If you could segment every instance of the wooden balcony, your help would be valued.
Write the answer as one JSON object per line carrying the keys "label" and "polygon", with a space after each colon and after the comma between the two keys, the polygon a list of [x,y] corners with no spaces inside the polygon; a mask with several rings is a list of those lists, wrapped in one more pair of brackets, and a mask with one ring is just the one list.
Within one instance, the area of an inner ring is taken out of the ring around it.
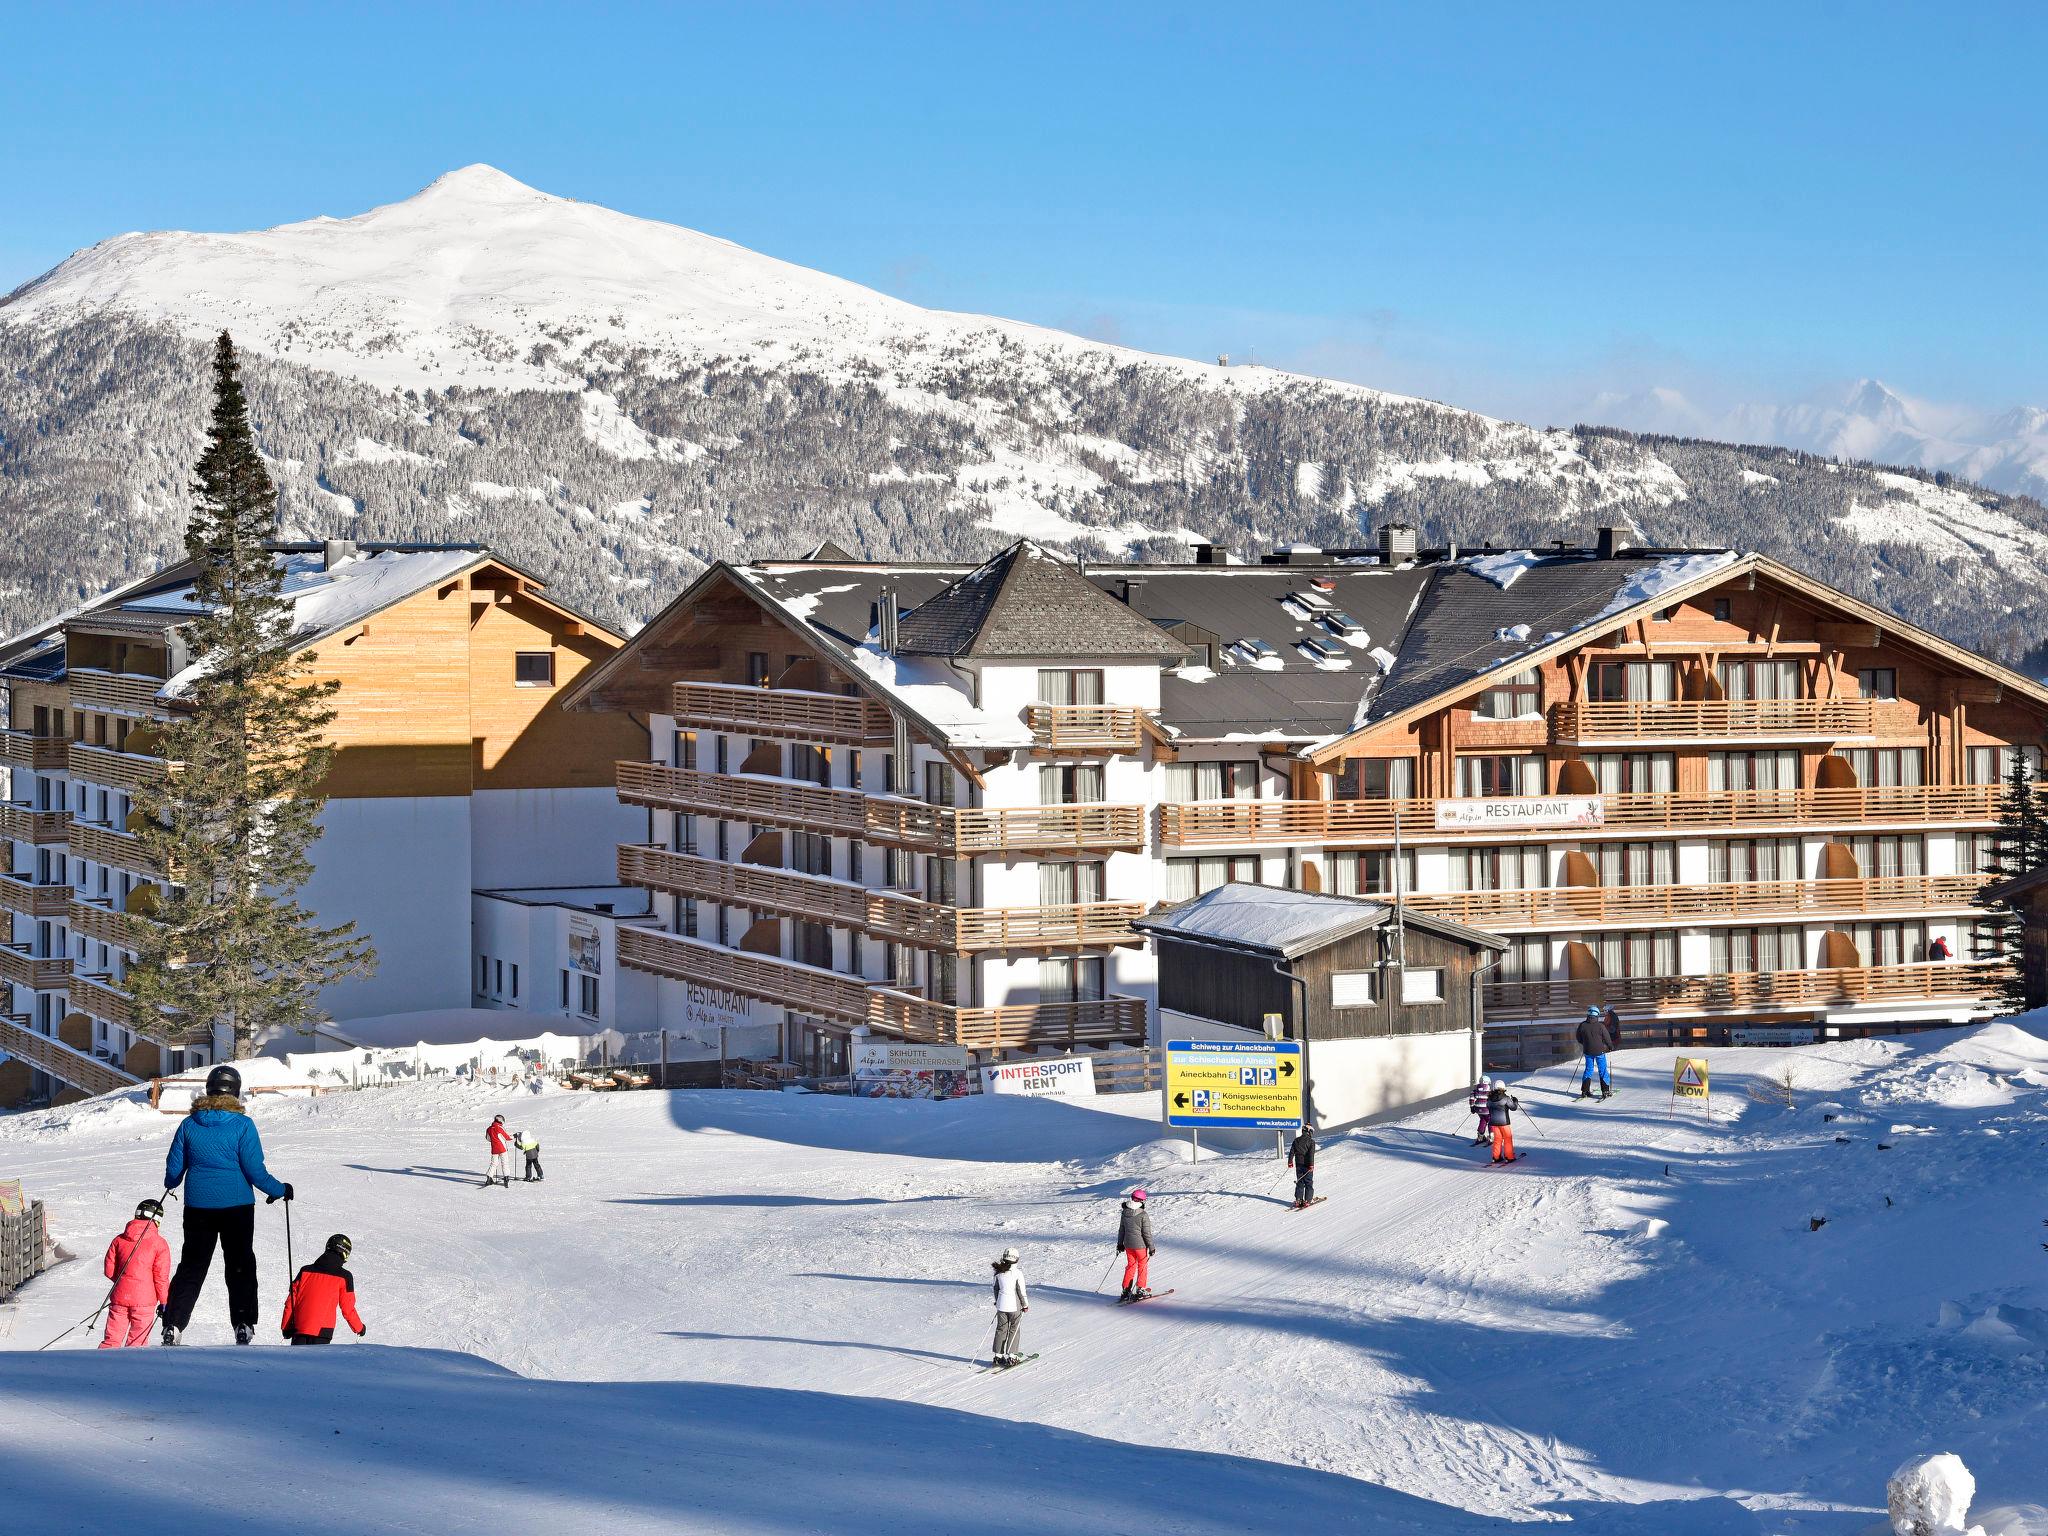
{"label": "wooden balcony", "polygon": [[72,963],[69,957],[32,957],[21,947],[0,944],[0,980],[36,991],[64,988],[70,976]]}
{"label": "wooden balcony", "polygon": [[1789,699],[1568,702],[1551,707],[1551,739],[1557,743],[1628,741],[1719,741],[1727,739],[1830,740],[1871,735],[1876,723],[1872,700],[1861,698]]}
{"label": "wooden balcony", "polygon": [[1487,929],[1552,929],[1597,926],[1779,920],[1813,915],[1853,919],[1863,914],[1967,910],[1988,877],[1967,875],[1531,889],[1414,894],[1407,899],[1411,910]]}
{"label": "wooden balcony", "polygon": [[1954,962],[1688,977],[1652,976],[1498,983],[1484,987],[1487,1020],[1500,1023],[1581,1013],[1589,1006],[1613,1007],[1626,1019],[1708,1016],[1784,1012],[1816,1012],[1836,1008],[1922,1003],[1966,1005],[1989,1000],[2004,968],[1999,962]]}
{"label": "wooden balcony", "polygon": [[52,845],[66,842],[71,821],[69,812],[60,810],[35,810],[16,804],[0,804],[0,836],[35,845]]}
{"label": "wooden balcony", "polygon": [[617,858],[619,880],[700,900],[760,910],[859,930],[873,936],[922,947],[965,952],[1013,949],[1060,949],[1142,943],[1130,923],[1146,911],[1143,902],[1114,902],[1019,908],[965,908],[930,902],[906,893],[862,888],[851,883],[774,868],[717,861],[647,845],[621,845]]}
{"label": "wooden balcony", "polygon": [[161,781],[169,767],[162,759],[73,742],[68,752],[68,769],[73,777],[93,783],[118,788],[131,793],[147,788]]}
{"label": "wooden balcony", "polygon": [[152,926],[147,919],[115,909],[100,902],[72,899],[64,915],[72,931],[94,941],[133,952],[147,927]]}
{"label": "wooden balcony", "polygon": [[166,1047],[179,1047],[207,1041],[211,1037],[208,1028],[184,1024],[182,1016],[144,1009],[138,1006],[131,995],[113,984],[112,978],[103,974],[78,974],[71,978],[67,988],[70,1006]]}
{"label": "wooden balcony", "polygon": [[752,686],[685,682],[672,685],[671,712],[680,728],[717,730],[819,743],[860,744],[890,741],[893,726],[887,710],[868,698]]}
{"label": "wooden balcony", "polygon": [[1090,755],[1136,753],[1140,748],[1144,725],[1144,712],[1132,706],[1034,704],[1027,706],[1023,714],[1033,736],[1033,751],[1042,754],[1077,754]]}
{"label": "wooden balcony", "polygon": [[0,765],[11,769],[56,772],[63,772],[67,765],[69,743],[66,738],[54,736],[40,736],[19,730],[0,731]]}
{"label": "wooden balcony", "polygon": [[1617,794],[1604,796],[1605,826],[1594,828],[1508,830],[1495,826],[1442,832],[1434,829],[1434,798],[1351,800],[1225,800],[1168,803],[1160,807],[1160,839],[1167,848],[1373,844],[1392,843],[1397,814],[1406,842],[1579,840],[1607,836],[1640,836],[1647,832],[1706,834],[1758,828],[1908,828],[1925,825],[1997,824],[1998,785]]}
{"label": "wooden balcony", "polygon": [[38,884],[10,875],[0,876],[0,910],[35,918],[66,918],[71,900],[72,886],[56,884]]}
{"label": "wooden balcony", "polygon": [[1089,1002],[1032,1004],[977,1008],[935,1002],[879,985],[773,957],[752,954],[646,928],[625,926],[617,932],[620,963],[669,979],[716,988],[850,1026],[858,1023],[908,1040],[963,1045],[973,1049],[1023,1048],[1145,1039],[1146,1009],[1142,999],[1116,997]]}
{"label": "wooden balcony", "polygon": [[163,679],[75,666],[67,674],[69,694],[74,707],[129,715],[162,717],[167,713],[155,697],[164,684]]}
{"label": "wooden balcony", "polygon": [[135,1086],[142,1080],[117,1067],[28,1028],[25,1017],[0,1015],[0,1051],[23,1060],[86,1094],[96,1095]]}
{"label": "wooden balcony", "polygon": [[1136,805],[1031,806],[1003,809],[963,809],[768,778],[716,774],[637,761],[617,763],[619,795],[628,803],[861,839],[870,842],[958,856],[986,853],[1064,852],[1138,850],[1145,846],[1144,810]]}
{"label": "wooden balcony", "polygon": [[72,824],[69,839],[70,852],[75,856],[152,878],[161,878],[159,870],[148,854],[141,840],[133,835],[93,822],[79,821]]}

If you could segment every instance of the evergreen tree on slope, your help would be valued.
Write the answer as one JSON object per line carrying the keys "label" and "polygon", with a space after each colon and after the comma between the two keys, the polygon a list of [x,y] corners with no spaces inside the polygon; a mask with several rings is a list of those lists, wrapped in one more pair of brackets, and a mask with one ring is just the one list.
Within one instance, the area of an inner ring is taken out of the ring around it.
{"label": "evergreen tree on slope", "polygon": [[[2048,857],[2048,808],[2026,750],[2011,748],[1999,808],[1999,826],[1992,836],[1983,871],[1994,881],[2008,879],[2040,866]],[[1994,990],[2009,1013],[2027,1008],[2024,985],[2024,928],[2021,909],[2008,902],[1990,901],[1980,896],[1976,900],[1991,916],[1979,925],[1980,937],[1972,952],[1972,959],[2004,962],[2006,969]]]}
{"label": "evergreen tree on slope", "polygon": [[282,595],[283,566],[272,548],[277,492],[255,447],[232,341],[224,331],[217,341],[213,365],[215,399],[207,447],[197,464],[196,503],[185,534],[185,553],[195,570],[197,616],[187,624],[192,662],[183,711],[159,733],[172,770],[136,796],[143,846],[171,883],[153,924],[144,924],[128,980],[139,1010],[168,1009],[195,1026],[226,1027],[240,1057],[259,1033],[275,1028],[311,1031],[323,986],[375,970],[375,952],[351,924],[323,928],[296,897],[308,875],[332,750],[325,739],[336,684],[308,677],[314,655],[294,647],[292,604]]}

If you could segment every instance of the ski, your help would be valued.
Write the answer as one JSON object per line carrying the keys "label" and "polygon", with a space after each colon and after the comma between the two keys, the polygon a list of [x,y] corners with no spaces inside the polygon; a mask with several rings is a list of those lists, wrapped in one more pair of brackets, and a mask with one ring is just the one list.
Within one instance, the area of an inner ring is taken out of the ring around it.
{"label": "ski", "polygon": [[1324,1196],[1317,1196],[1307,1202],[1293,1205],[1291,1209],[1295,1211],[1301,1211],[1326,1201],[1330,1197]]}
{"label": "ski", "polygon": [[1126,1298],[1120,1297],[1115,1304],[1121,1306],[1134,1305],[1144,1301],[1157,1299],[1174,1294],[1177,1288],[1169,1288],[1164,1290],[1149,1292],[1140,1296]]}
{"label": "ski", "polygon": [[1011,1370],[1040,1358],[1039,1352],[1033,1352],[1012,1363],[1002,1364],[992,1362],[980,1368],[979,1374],[994,1374]]}

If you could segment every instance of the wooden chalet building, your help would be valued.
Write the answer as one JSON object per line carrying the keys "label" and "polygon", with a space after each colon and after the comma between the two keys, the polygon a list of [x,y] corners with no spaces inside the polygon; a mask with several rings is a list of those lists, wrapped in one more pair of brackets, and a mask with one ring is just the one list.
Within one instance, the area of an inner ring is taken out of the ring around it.
{"label": "wooden chalet building", "polygon": [[2034,682],[1762,556],[1722,550],[1630,550],[1608,529],[1594,547],[1481,553],[1423,551],[1397,526],[1370,551],[1295,551],[1239,566],[1204,548],[1193,565],[1087,568],[1022,542],[979,568],[861,562],[827,546],[805,559],[715,566],[573,692],[572,708],[652,716],[653,757],[618,764],[620,798],[649,812],[646,838],[618,850],[618,878],[653,892],[654,922],[621,935],[620,961],[661,979],[654,1024],[779,1023],[793,1059],[835,1071],[848,1028],[1011,1051],[1146,1039],[1155,973],[1133,919],[1235,879],[1343,894],[1405,894],[1412,909],[1509,938],[1485,988],[1489,1021],[1549,1020],[1612,1003],[1625,1018],[1850,1025],[1968,1018],[1987,998],[1984,965],[1928,957],[1937,936],[1964,957],[2005,761],[2042,740],[2048,693]]}
{"label": "wooden chalet building", "polygon": [[[335,1019],[470,1004],[472,888],[609,881],[610,845],[634,825],[610,789],[615,757],[645,750],[646,734],[629,716],[564,718],[558,700],[589,666],[617,650],[622,638],[547,597],[543,582],[474,546],[364,544],[278,545],[299,634],[317,659],[310,675],[338,680],[328,803],[304,899],[326,923],[352,919],[373,939],[381,961],[375,977],[338,983],[321,1002]],[[0,646],[9,713],[0,753],[12,787],[0,815],[9,860],[0,870],[0,918],[9,928],[0,961],[0,1103],[107,1089],[209,1061],[216,1046],[204,1021],[142,1015],[121,985],[136,933],[156,908],[162,879],[132,832],[132,792],[167,771],[157,725],[177,712],[190,661],[183,630],[192,613],[190,567],[175,565],[115,590]]]}

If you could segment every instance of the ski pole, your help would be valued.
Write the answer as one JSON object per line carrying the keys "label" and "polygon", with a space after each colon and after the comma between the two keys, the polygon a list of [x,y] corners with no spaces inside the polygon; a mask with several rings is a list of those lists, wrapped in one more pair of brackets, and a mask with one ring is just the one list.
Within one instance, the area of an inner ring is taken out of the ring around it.
{"label": "ski pole", "polygon": [[1121,1250],[1107,1264],[1094,1290],[1095,1293],[1099,1294],[1109,1275],[1112,1271],[1118,1257],[1122,1257]]}
{"label": "ski pole", "polygon": [[1526,1121],[1543,1139],[1547,1139],[1547,1133],[1542,1132],[1532,1110],[1526,1106],[1521,1106]]}
{"label": "ski pole", "polygon": [[[131,1248],[130,1254],[114,1277],[107,1293],[92,1314],[71,1326],[38,1348],[36,1353],[47,1349],[81,1327],[94,1323],[109,1306],[114,1293],[136,1256],[137,1249]],[[177,1191],[166,1187],[164,1201],[176,1196]]]}

